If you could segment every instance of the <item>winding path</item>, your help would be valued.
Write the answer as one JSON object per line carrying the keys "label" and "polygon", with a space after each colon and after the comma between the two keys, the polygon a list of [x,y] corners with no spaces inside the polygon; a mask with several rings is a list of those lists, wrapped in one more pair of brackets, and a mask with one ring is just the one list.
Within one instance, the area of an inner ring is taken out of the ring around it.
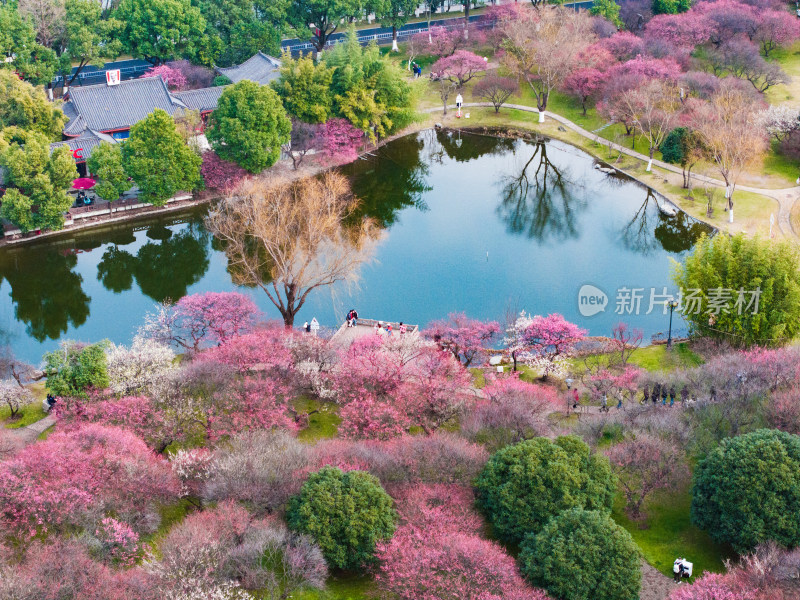
{"label": "winding path", "polygon": [[[759,194],[775,200],[779,207],[776,223],[779,229],[784,236],[798,239],[798,234],[794,230],[791,224],[791,212],[794,205],[800,198],[800,186],[782,189],[765,189],[746,186],[737,186],[737,190]],[[550,118],[585,138],[592,141],[644,162],[649,160],[648,156],[604,138],[595,133],[588,131],[566,118],[550,111],[544,111],[545,118]],[[659,160],[653,159],[653,165],[676,174],[682,174],[682,168]],[[704,175],[694,174],[693,178],[704,183],[724,188],[725,182]],[[504,107],[525,112],[536,113],[540,112],[537,108],[529,106],[516,104],[503,104]],[[463,103],[464,108],[472,107],[479,108],[493,108],[493,104],[486,102]],[[440,111],[441,107],[431,107],[420,112],[427,113],[434,113]],[[448,105],[448,109],[455,109],[456,105]]]}

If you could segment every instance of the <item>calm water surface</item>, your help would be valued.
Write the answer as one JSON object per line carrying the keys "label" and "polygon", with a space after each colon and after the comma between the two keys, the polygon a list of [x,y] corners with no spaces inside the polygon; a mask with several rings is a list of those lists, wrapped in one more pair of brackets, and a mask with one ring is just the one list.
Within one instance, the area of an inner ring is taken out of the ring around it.
{"label": "calm water surface", "polygon": [[[659,306],[648,316],[650,288],[670,288],[671,259],[680,259],[706,227],[681,214],[671,218],[660,215],[654,196],[637,183],[605,175],[593,168],[594,160],[582,151],[560,142],[535,142],[427,131],[395,141],[345,169],[363,203],[363,210],[386,227],[373,264],[363,268],[358,288],[339,287],[314,293],[298,317],[298,324],[315,316],[323,325],[336,326],[350,307],[357,307],[361,316],[423,324],[456,310],[475,317],[501,319],[510,305],[538,315],[558,311],[596,335],[605,335],[621,317],[613,313],[618,288],[644,288],[640,315],[623,318],[649,335],[665,330],[668,321]],[[279,315],[262,291],[234,286],[223,251],[203,227],[203,209],[65,236],[53,242],[0,251],[0,323],[19,357],[35,362],[62,339],[129,341],[144,317],[157,302],[195,292],[239,290],[249,293],[270,318]],[[592,317],[582,317],[578,311],[577,290],[589,282],[609,294],[610,309]]]}

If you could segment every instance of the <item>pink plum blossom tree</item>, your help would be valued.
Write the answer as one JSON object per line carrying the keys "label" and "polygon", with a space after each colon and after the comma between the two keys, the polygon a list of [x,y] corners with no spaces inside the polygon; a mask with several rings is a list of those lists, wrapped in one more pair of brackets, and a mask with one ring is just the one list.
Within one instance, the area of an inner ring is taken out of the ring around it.
{"label": "pink plum blossom tree", "polygon": [[167,65],[161,65],[150,68],[141,78],[158,77],[160,76],[171,90],[179,91],[185,89],[186,89],[188,83],[186,78],[180,70]]}
{"label": "pink plum blossom tree", "polygon": [[457,50],[454,54],[441,58],[434,63],[431,68],[431,72],[435,78],[445,78],[455,84],[457,89],[461,89],[468,82],[486,70],[486,60],[470,51],[464,50]]}
{"label": "pink plum blossom tree", "polygon": [[352,162],[358,155],[358,149],[364,141],[364,132],[355,127],[346,119],[336,117],[327,120],[321,127],[322,145],[322,155],[329,164],[341,164]]}
{"label": "pink plum blossom tree", "polygon": [[467,317],[465,313],[450,313],[447,320],[433,321],[423,332],[424,336],[434,341],[442,350],[451,352],[455,358],[467,366],[482,356],[484,347],[500,332],[500,325],[495,321],[481,321]]}
{"label": "pink plum blossom tree", "polygon": [[645,33],[649,38],[662,40],[683,48],[693,49],[697,46],[706,43],[712,34],[713,26],[709,20],[697,14],[691,13],[668,14],[656,15],[646,26]]}
{"label": "pink plum blossom tree", "polygon": [[558,362],[570,356],[579,342],[586,336],[587,331],[565,320],[562,315],[556,313],[543,317],[538,315],[533,318],[524,333],[524,340],[530,349],[531,353],[542,360],[543,379],[547,377],[556,367]]}
{"label": "pink plum blossom tree", "polygon": [[251,331],[255,325],[260,312],[250,297],[237,292],[206,292],[182,297],[176,304],[163,304],[157,313],[148,315],[144,326],[140,331],[141,335],[161,343],[175,345],[187,351],[198,352],[202,346],[212,344],[220,345],[237,335]]}
{"label": "pink plum blossom tree", "polygon": [[584,116],[586,115],[587,107],[587,102],[592,98],[599,94],[606,82],[606,74],[595,68],[582,68],[570,74],[565,80],[563,86],[564,92],[580,101]]}
{"label": "pink plum blossom tree", "polygon": [[760,14],[753,40],[759,44],[764,55],[768,57],[773,50],[790,45],[800,38],[800,23],[796,17],[784,10],[767,10]]}
{"label": "pink plum blossom tree", "polygon": [[167,463],[152,452],[139,437],[124,430],[96,425],[87,425],[77,430],[64,433],[56,432],[44,441],[28,446],[0,466],[0,519],[5,527],[21,539],[81,525],[89,521],[102,518],[103,513],[111,513],[138,531],[150,531],[158,521],[153,519],[155,503],[177,498],[178,485]]}

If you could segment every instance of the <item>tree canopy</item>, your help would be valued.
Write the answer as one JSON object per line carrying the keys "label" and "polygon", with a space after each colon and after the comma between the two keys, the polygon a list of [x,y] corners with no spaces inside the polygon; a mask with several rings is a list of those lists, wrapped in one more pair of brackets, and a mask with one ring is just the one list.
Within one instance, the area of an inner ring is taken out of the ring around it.
{"label": "tree canopy", "polygon": [[695,331],[701,334],[726,340],[735,346],[766,345],[781,345],[792,339],[800,329],[800,271],[798,250],[787,242],[763,239],[759,237],[750,238],[738,233],[734,236],[722,235],[701,237],[682,265],[676,265],[673,278],[682,291],[681,310],[684,317]]}
{"label": "tree canopy", "polygon": [[88,170],[97,177],[97,183],[94,189],[98,196],[103,199],[109,201],[117,200],[124,192],[130,189],[131,185],[128,180],[128,176],[123,167],[122,160],[122,149],[120,145],[103,142],[93,150],[91,155],[87,162]]}
{"label": "tree canopy", "polygon": [[287,521],[291,529],[312,536],[320,547],[329,565],[338,569],[355,570],[375,561],[376,543],[390,539],[395,530],[397,518],[391,497],[383,490],[377,478],[363,471],[351,471],[344,473],[336,467],[325,467],[309,476],[298,495],[290,500],[287,511]]}
{"label": "tree canopy", "polygon": [[214,150],[222,159],[234,162],[252,173],[258,173],[277,162],[281,153],[281,146],[289,141],[291,130],[291,123],[276,92],[270,88],[248,80],[243,80],[226,89],[220,97],[217,107],[210,117],[206,134]]}
{"label": "tree canopy", "polygon": [[50,141],[55,141],[59,139],[67,118],[56,104],[49,102],[43,91],[20,79],[10,71],[0,69],[0,130],[11,126],[43,134]]}
{"label": "tree canopy", "polygon": [[786,547],[796,547],[800,542],[800,437],[782,431],[763,429],[725,440],[696,466],[692,494],[692,521],[699,527],[707,530],[716,541],[730,543],[739,553],[745,553],[761,543],[773,540]]}
{"label": "tree canopy", "polygon": [[125,171],[134,181],[140,190],[142,200],[157,205],[162,205],[179,191],[193,191],[202,185],[202,178],[200,174],[201,157],[191,150],[177,131],[175,122],[164,110],[156,109],[152,114],[132,127],[129,138],[122,147],[122,165]]}
{"label": "tree canopy", "polygon": [[616,490],[616,480],[605,457],[594,454],[582,440],[573,436],[562,436],[553,441],[546,438],[536,438],[503,448],[494,454],[476,480],[478,503],[492,524],[499,538],[512,543],[519,543],[529,533],[535,534],[542,530],[547,521],[564,510],[580,508],[610,512]]}

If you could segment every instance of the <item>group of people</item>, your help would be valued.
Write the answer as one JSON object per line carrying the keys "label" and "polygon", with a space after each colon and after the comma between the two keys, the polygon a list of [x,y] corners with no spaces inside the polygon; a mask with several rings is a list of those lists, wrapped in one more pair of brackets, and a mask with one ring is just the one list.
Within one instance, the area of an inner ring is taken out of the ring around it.
{"label": "group of people", "polygon": [[418,78],[421,76],[422,72],[422,67],[418,64],[416,62],[412,62],[411,64],[411,68],[413,75],[414,73],[414,78]]}
{"label": "group of people", "polygon": [[[663,406],[667,406],[667,398],[669,398],[669,406],[674,406],[677,393],[674,385],[668,386],[665,384],[653,383],[652,390],[646,385],[643,389],[643,397],[640,403],[645,406],[650,400],[654,406],[658,404],[659,400]],[[688,388],[685,385],[680,391],[680,401],[684,406],[695,401],[695,399],[690,397]],[[712,396],[715,394],[712,388]]]}
{"label": "group of people", "polygon": [[[387,335],[391,336],[393,332],[393,327],[391,323],[384,324],[380,321],[378,321],[373,328],[375,335]],[[398,329],[399,333],[401,336],[407,333],[407,326],[403,322],[399,322]]]}
{"label": "group of people", "polygon": [[347,314],[346,319],[347,327],[355,327],[357,324],[358,314],[355,309],[351,309]]}

